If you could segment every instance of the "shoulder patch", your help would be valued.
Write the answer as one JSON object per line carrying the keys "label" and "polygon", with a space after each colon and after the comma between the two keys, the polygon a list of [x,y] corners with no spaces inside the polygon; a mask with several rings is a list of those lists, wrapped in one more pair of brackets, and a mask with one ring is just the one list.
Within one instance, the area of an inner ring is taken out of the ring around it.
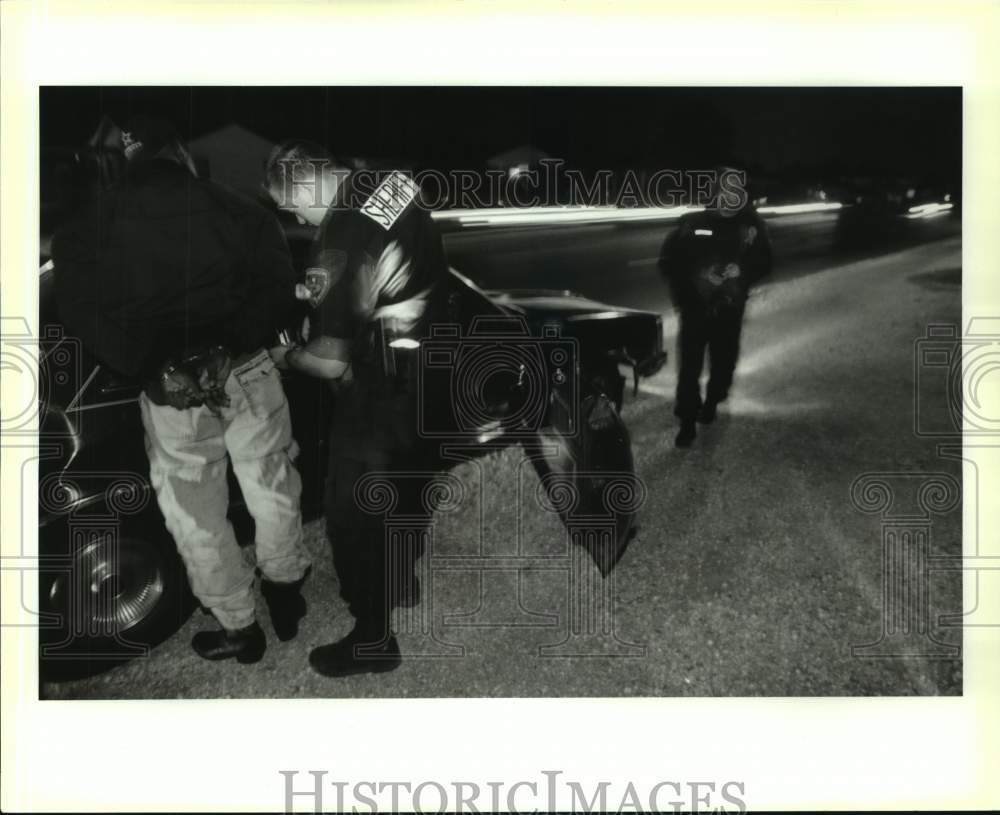
{"label": "shoulder patch", "polygon": [[387,231],[393,226],[415,200],[419,192],[419,188],[413,180],[400,171],[392,171],[380,184],[359,209],[362,213]]}
{"label": "shoulder patch", "polygon": [[306,298],[311,306],[315,308],[324,300],[331,287],[330,276],[329,272],[325,269],[317,267],[311,267],[305,271],[305,278]]}
{"label": "shoulder patch", "polygon": [[323,302],[332,287],[339,281],[347,266],[347,253],[340,250],[324,250],[320,255],[319,259],[320,265],[308,268],[305,273],[305,286],[308,292],[308,300],[311,306],[315,308]]}

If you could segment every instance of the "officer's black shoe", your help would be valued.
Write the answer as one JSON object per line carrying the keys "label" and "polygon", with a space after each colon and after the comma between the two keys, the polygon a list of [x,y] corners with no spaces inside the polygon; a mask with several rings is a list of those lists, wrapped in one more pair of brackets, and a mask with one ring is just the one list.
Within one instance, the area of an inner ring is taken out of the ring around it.
{"label": "officer's black shoe", "polygon": [[700,409],[697,417],[697,421],[704,424],[710,424],[714,422],[717,416],[717,403],[713,401],[706,401]]}
{"label": "officer's black shoe", "polygon": [[298,633],[300,620],[305,616],[307,608],[306,602],[301,593],[301,588],[306,578],[304,577],[291,583],[278,583],[262,579],[261,586],[262,593],[268,608],[275,633],[279,640],[283,642],[293,639]]}
{"label": "officer's black shoe", "polygon": [[210,660],[221,660],[235,657],[240,664],[251,664],[260,661],[266,649],[266,641],[264,633],[256,621],[249,626],[237,630],[222,629],[214,631],[201,631],[192,638],[192,647],[201,657]]}
{"label": "officer's black shoe", "polygon": [[681,424],[681,428],[675,439],[675,447],[684,448],[690,447],[697,435],[696,426],[694,420],[684,420]]}
{"label": "officer's black shoe", "polygon": [[356,625],[349,635],[337,642],[316,648],[311,651],[309,657],[310,664],[317,673],[329,677],[340,677],[366,673],[378,673],[391,671],[399,667],[402,661],[397,639],[391,634],[382,638],[365,633],[363,626]]}

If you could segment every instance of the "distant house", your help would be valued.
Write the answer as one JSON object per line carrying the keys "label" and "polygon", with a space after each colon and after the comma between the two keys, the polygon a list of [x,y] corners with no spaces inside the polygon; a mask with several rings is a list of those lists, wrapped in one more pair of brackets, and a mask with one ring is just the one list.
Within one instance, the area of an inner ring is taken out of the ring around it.
{"label": "distant house", "polygon": [[199,174],[253,196],[259,195],[265,165],[274,143],[234,122],[194,139],[188,145],[198,170]]}

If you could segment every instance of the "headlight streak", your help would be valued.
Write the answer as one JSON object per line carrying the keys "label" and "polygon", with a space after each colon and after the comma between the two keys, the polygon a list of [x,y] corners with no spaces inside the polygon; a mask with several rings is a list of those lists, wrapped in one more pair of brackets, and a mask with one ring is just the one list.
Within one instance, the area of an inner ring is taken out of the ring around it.
{"label": "headlight streak", "polygon": [[[504,227],[541,225],[634,222],[677,219],[688,213],[703,211],[705,207],[695,206],[619,208],[615,207],[547,207],[524,207],[446,210],[433,212],[432,216],[436,221],[455,222],[463,228],[489,226]],[[757,213],[767,215],[778,215],[829,212],[840,210],[844,204],[837,202],[809,202],[796,204],[757,207]]]}
{"label": "headlight streak", "polygon": [[945,214],[953,208],[953,204],[949,202],[935,202],[911,206],[905,216],[910,219],[919,218],[927,218]]}

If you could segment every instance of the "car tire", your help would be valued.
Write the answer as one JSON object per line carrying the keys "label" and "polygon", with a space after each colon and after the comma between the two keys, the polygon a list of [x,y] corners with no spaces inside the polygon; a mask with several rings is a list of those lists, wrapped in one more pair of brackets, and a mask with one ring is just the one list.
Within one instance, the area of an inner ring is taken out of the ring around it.
{"label": "car tire", "polygon": [[42,530],[39,551],[60,554],[43,557],[39,584],[42,615],[39,647],[40,675],[43,680],[58,681],[88,677],[133,658],[147,655],[150,649],[176,632],[190,616],[195,607],[182,562],[156,508],[122,526],[117,534],[112,529],[83,535],[66,523]]}

